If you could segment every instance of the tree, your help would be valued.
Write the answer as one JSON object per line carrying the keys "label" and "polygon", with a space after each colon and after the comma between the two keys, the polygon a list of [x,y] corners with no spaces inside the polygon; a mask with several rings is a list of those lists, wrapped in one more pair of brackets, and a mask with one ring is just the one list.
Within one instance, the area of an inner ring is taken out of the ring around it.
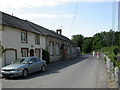
{"label": "tree", "polygon": [[85,38],[84,41],[82,51],[86,53],[90,53],[92,51],[93,45],[93,38],[91,37],[87,38]]}
{"label": "tree", "polygon": [[[82,37],[84,36],[80,34],[76,35],[73,35],[72,37],[72,41],[74,41],[78,44],[78,48],[79,46],[83,51],[87,53],[91,52],[91,50],[101,49],[105,47],[118,46],[120,46],[120,32],[118,31],[116,32],[111,29],[111,30],[107,32],[106,31],[98,33],[97,33],[92,37],[86,38],[88,37]],[[114,38],[113,36],[114,34]]]}
{"label": "tree", "polygon": [[115,35],[115,41],[116,43],[115,42],[116,46],[120,46],[120,32],[116,32]]}
{"label": "tree", "polygon": [[[119,39],[119,36],[115,34],[117,33],[111,30],[109,32],[105,32],[105,31],[100,33],[96,33],[93,37],[94,39],[94,43],[93,41],[94,45],[94,49],[101,49],[103,47],[109,47],[115,45],[116,45],[117,41],[118,39],[119,41],[118,37]],[[114,38],[113,36],[114,34]],[[117,38],[116,39],[116,37],[117,37]]]}
{"label": "tree", "polygon": [[93,43],[93,47],[94,45],[93,49],[95,50],[96,49],[100,49],[102,47],[103,43],[103,38],[100,33],[96,33],[98,34],[95,34],[93,38],[94,38]]}
{"label": "tree", "polygon": [[71,40],[75,42],[76,42],[78,47],[82,48],[82,47],[84,40],[84,36],[80,34],[76,35],[73,35]]}

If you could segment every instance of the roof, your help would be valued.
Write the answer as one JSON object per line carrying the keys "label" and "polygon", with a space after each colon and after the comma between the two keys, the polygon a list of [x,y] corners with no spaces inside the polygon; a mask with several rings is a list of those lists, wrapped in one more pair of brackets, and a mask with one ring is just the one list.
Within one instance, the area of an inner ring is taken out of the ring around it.
{"label": "roof", "polygon": [[53,37],[63,40],[70,42],[72,41],[68,38],[62,35],[50,30],[45,28],[41,26],[26,20],[21,19],[11,15],[1,12],[0,11],[1,16],[0,14],[0,25],[3,25],[11,27],[16,28],[30,32],[36,33],[39,34]]}
{"label": "roof", "polygon": [[71,41],[71,40],[64,36],[53,31],[52,31],[40,26],[29,21],[26,21],[27,23],[28,24],[32,27],[36,29],[37,30],[39,30],[43,33],[49,36],[53,37],[67,41]]}
{"label": "roof", "polygon": [[20,19],[16,17],[6,14],[2,12],[2,25],[8,26],[11,27],[16,28],[27,31],[32,32],[39,34],[45,35],[41,32],[36,30],[28,25],[25,21],[25,20]]}

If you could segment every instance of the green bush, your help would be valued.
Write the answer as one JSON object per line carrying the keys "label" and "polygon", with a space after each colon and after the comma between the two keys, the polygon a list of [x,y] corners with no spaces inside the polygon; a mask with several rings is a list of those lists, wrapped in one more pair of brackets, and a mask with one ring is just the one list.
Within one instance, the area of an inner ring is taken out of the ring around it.
{"label": "green bush", "polygon": [[42,59],[46,61],[47,64],[51,63],[50,62],[50,55],[48,51],[46,50],[42,50]]}
{"label": "green bush", "polygon": [[110,58],[111,62],[112,61],[116,60],[116,58],[114,54],[112,52],[111,55],[110,53],[108,57]]}
{"label": "green bush", "polygon": [[6,49],[4,49],[4,48],[1,44],[0,47],[0,54],[5,53]]}
{"label": "green bush", "polygon": [[120,66],[119,62],[117,60],[117,56],[116,56],[119,51],[120,53],[120,47],[113,46],[115,47],[108,47],[102,48],[103,53],[108,56],[113,63],[114,67],[119,66]]}
{"label": "green bush", "polygon": [[120,52],[119,48],[115,47],[113,50],[113,52],[116,56],[118,52]]}
{"label": "green bush", "polygon": [[106,63],[106,57],[104,57],[105,65]]}
{"label": "green bush", "polygon": [[118,61],[114,61],[115,68],[116,67],[120,67],[120,63]]}

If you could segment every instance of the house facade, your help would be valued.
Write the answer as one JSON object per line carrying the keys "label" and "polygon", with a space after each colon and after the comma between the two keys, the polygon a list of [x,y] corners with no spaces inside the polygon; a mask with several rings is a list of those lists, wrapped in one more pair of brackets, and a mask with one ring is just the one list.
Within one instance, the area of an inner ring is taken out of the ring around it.
{"label": "house facade", "polygon": [[55,31],[57,32],[49,30],[35,24],[28,21],[27,23],[32,27],[38,30],[46,35],[46,49],[49,53],[50,55],[50,59],[51,63],[52,61],[65,60],[66,60],[73,57],[76,57],[77,56],[76,52],[77,53],[76,47],[77,47],[76,43],[72,42],[71,40],[66,37],[62,35],[62,31],[63,30],[59,29]]}
{"label": "house facade", "polygon": [[0,27],[0,46],[2,46],[4,52],[0,54],[0,58],[2,62],[2,66],[4,66],[10,64],[11,62],[16,60],[17,58],[31,56],[36,56],[40,58],[42,58],[42,50],[45,49],[50,53],[50,61],[65,60],[76,56],[76,44],[74,43],[66,37],[62,35],[61,34],[61,29],[60,31],[59,29],[60,33],[51,31],[45,28],[35,24],[29,21],[20,19],[16,17],[6,14],[2,12],[0,12],[1,15],[0,20],[1,20]]}
{"label": "house facade", "polygon": [[62,39],[58,38],[55,38],[51,36],[48,36],[46,39],[46,48],[49,52],[50,53],[50,57],[51,61],[64,60],[71,59],[69,58],[76,57],[76,44],[75,44],[72,42],[68,40],[66,39],[68,38],[63,37]]}
{"label": "house facade", "polygon": [[[4,48],[4,53],[1,54],[2,63],[2,67],[3,66],[10,64],[11,62],[16,60],[17,58],[29,56],[36,56],[42,58],[42,49],[45,49],[46,47],[45,38],[46,36],[40,32],[37,31],[33,28],[28,25],[23,21],[22,20],[12,16],[8,15],[4,13],[2,13],[2,24],[0,26],[0,32],[1,36],[0,34],[1,39],[0,42],[1,46],[5,47]],[[13,23],[12,21],[13,19]]]}

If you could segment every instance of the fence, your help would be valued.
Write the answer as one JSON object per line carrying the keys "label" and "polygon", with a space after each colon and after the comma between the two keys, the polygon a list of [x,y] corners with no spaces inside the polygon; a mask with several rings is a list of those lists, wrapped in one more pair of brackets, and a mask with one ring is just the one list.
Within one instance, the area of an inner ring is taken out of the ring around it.
{"label": "fence", "polygon": [[119,68],[118,67],[114,67],[113,62],[105,55],[102,56],[106,59],[105,60],[107,67],[107,69],[110,74],[110,81],[111,81],[115,82],[116,86],[116,88],[119,88],[120,90],[120,75]]}

